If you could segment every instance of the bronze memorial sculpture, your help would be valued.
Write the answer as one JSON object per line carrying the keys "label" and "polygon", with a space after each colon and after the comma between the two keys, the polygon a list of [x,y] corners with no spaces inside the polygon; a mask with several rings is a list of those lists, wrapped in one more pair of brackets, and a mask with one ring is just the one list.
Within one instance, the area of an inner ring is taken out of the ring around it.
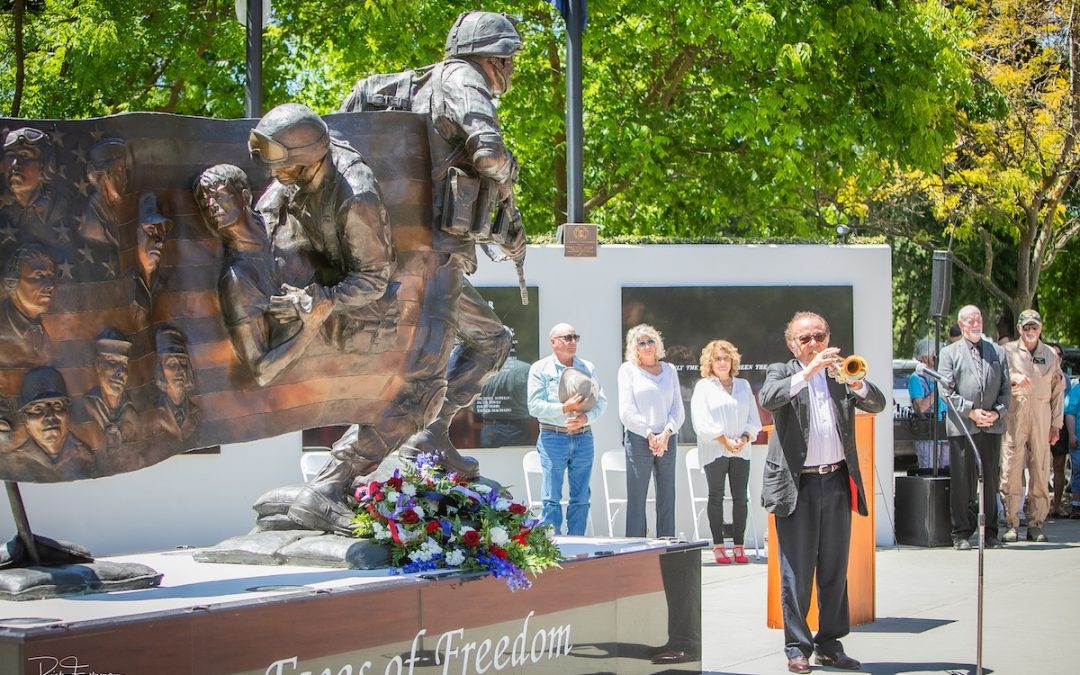
{"label": "bronze memorial sculpture", "polygon": [[[498,371],[510,349],[511,334],[464,277],[476,269],[475,244],[500,247],[521,268],[526,240],[513,200],[517,162],[503,143],[492,98],[508,89],[520,37],[505,15],[465,12],[449,32],[445,61],[419,71],[406,95],[411,103],[376,111],[338,113],[324,118],[296,102],[277,106],[254,124],[140,112],[80,121],[1,120],[4,190],[0,192],[0,267],[6,293],[0,301],[0,480],[62,482],[130,472],[194,448],[247,441],[310,427],[352,424],[333,448],[331,460],[312,481],[294,489],[272,513],[261,513],[262,529],[282,529],[281,517],[294,528],[350,534],[352,484],[400,447],[407,456],[427,449],[442,452],[444,467],[471,478],[480,471],[474,459],[461,457],[446,435],[450,417],[473,400],[487,375]],[[342,110],[373,111],[353,91]]]}
{"label": "bronze memorial sculpture", "polygon": [[[524,46],[515,27],[505,15],[489,12],[467,12],[460,14],[447,36],[444,61],[418,70],[395,75],[375,75],[359,81],[342,104],[341,111],[408,110],[425,115],[432,158],[433,247],[444,254],[465,275],[476,270],[476,243],[500,245],[508,257],[520,263],[525,256],[525,234],[513,204],[513,185],[517,175],[517,162],[503,142],[493,99],[509,90],[514,56]],[[448,431],[452,417],[478,395],[484,379],[498,371],[508,356],[513,336],[464,276],[459,289],[449,301],[456,303],[458,342],[451,357],[446,396],[436,420],[406,442],[407,454],[434,450],[444,452],[446,467],[470,478],[479,474],[476,459],[461,456],[450,442]]]}

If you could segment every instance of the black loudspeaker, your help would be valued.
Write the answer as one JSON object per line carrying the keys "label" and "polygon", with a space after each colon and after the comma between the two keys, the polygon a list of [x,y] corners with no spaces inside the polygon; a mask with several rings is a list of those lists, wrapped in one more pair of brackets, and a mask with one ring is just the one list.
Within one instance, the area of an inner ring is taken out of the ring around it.
{"label": "black loudspeaker", "polygon": [[946,477],[916,476],[896,476],[895,481],[895,499],[896,537],[897,543],[925,547],[945,546],[951,544],[951,520],[949,510],[949,491],[950,479]]}
{"label": "black loudspeaker", "polygon": [[951,272],[952,260],[950,251],[934,251],[932,255],[932,270],[930,316],[934,318],[939,318],[948,315],[950,302],[951,288]]}

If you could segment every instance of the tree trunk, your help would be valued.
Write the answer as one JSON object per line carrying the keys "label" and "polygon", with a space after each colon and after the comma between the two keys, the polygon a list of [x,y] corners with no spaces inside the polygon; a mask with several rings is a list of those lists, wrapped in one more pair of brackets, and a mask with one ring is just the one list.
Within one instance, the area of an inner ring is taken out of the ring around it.
{"label": "tree trunk", "polygon": [[25,9],[24,0],[14,0],[13,13],[15,40],[15,50],[16,70],[11,112],[11,117],[19,117],[21,109],[21,100],[24,88],[25,72],[24,27]]}

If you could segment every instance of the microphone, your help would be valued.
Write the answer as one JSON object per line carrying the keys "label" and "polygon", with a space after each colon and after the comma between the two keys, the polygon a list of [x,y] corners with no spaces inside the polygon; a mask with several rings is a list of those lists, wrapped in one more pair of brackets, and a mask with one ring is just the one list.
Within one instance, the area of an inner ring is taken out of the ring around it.
{"label": "microphone", "polygon": [[942,384],[947,386],[951,384],[949,380],[945,376],[921,362],[918,362],[914,370],[917,374],[926,376]]}

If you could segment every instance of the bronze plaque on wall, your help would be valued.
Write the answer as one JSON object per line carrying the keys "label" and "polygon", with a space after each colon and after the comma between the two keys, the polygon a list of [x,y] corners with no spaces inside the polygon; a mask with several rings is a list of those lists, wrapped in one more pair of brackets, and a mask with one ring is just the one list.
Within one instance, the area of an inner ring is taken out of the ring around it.
{"label": "bronze plaque on wall", "polygon": [[597,257],[597,226],[590,224],[579,224],[567,223],[562,226],[563,232],[564,257]]}

